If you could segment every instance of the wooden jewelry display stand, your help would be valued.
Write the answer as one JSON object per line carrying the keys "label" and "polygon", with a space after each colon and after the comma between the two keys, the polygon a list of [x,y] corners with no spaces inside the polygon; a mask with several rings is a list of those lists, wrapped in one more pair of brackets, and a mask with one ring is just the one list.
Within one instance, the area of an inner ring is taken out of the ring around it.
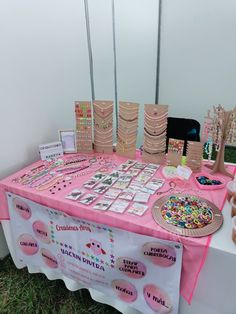
{"label": "wooden jewelry display stand", "polygon": [[94,101],[93,103],[94,125],[94,151],[98,153],[105,153],[109,154],[113,153],[113,101]]}
{"label": "wooden jewelry display stand", "polygon": [[144,112],[144,138],[142,159],[146,162],[149,162],[159,164],[164,164],[166,159],[165,153],[166,147],[167,122],[168,112],[168,105],[146,104]]}
{"label": "wooden jewelry display stand", "polygon": [[139,108],[139,104],[135,103],[125,102],[119,102],[119,118],[118,122],[117,141],[116,151],[118,155],[134,159],[136,155],[136,142],[137,134],[138,120]]}
{"label": "wooden jewelry display stand", "polygon": [[177,139],[169,138],[168,146],[167,163],[168,166],[172,166],[176,167],[179,165],[181,165],[182,158],[184,145],[184,141],[182,140]]}
{"label": "wooden jewelry display stand", "polygon": [[91,103],[88,101],[76,101],[75,104],[76,127],[76,136],[77,152],[88,153],[92,152],[93,150],[92,135],[92,120]]}
{"label": "wooden jewelry display stand", "polygon": [[[208,132],[205,137],[210,141],[211,145],[215,145],[217,152],[217,156],[216,160],[213,165],[205,165],[212,170],[210,174],[221,173],[232,178],[234,176],[225,169],[224,160],[225,143],[231,144],[236,142],[236,106],[233,110],[227,111],[220,105],[216,106],[218,107],[213,106],[213,117],[210,116],[210,111],[208,111],[208,115],[206,118],[204,129],[209,131]],[[212,151],[212,148],[207,151]]]}
{"label": "wooden jewelry display stand", "polygon": [[203,143],[199,142],[189,141],[188,140],[187,145],[186,164],[193,172],[201,170],[203,151]]}

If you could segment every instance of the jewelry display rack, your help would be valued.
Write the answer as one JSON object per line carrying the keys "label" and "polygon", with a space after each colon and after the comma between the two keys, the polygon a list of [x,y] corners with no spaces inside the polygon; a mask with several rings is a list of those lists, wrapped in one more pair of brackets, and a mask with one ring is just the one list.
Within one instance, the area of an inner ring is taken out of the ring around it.
{"label": "jewelry display rack", "polygon": [[113,101],[94,101],[93,104],[94,127],[94,151],[98,153],[104,153],[111,154],[113,151]]}
{"label": "jewelry display rack", "polygon": [[135,103],[127,102],[119,102],[119,117],[118,121],[117,142],[116,151],[118,155],[134,159],[136,155],[136,142],[137,134],[138,120],[139,108],[139,104]]}
{"label": "jewelry display rack", "polygon": [[166,145],[167,124],[168,110],[168,105],[146,104],[144,112],[144,135],[143,152],[142,157],[143,161],[148,162],[159,164],[164,164],[166,159],[165,155]]}
{"label": "jewelry display rack", "polygon": [[88,101],[76,101],[75,104],[76,127],[76,138],[77,152],[89,153],[93,151],[92,134],[92,118],[91,103]]}
{"label": "jewelry display rack", "polygon": [[183,152],[184,144],[184,140],[175,139],[173,138],[169,138],[168,144],[167,163],[168,166],[173,166],[178,167],[176,166],[181,165]]}
{"label": "jewelry display rack", "polygon": [[201,170],[203,151],[203,143],[200,142],[188,141],[187,144],[186,164],[193,172]]}
{"label": "jewelry display rack", "polygon": [[212,150],[212,146],[214,145],[217,152],[216,160],[213,165],[205,165],[212,170],[210,174],[221,173],[232,178],[234,176],[225,169],[224,160],[225,143],[231,144],[236,142],[236,107],[232,110],[227,111],[220,105],[213,107],[213,116],[211,116],[211,112],[209,110],[207,116],[205,119],[204,132],[205,132],[204,136],[207,140],[206,147],[207,156],[211,156]]}

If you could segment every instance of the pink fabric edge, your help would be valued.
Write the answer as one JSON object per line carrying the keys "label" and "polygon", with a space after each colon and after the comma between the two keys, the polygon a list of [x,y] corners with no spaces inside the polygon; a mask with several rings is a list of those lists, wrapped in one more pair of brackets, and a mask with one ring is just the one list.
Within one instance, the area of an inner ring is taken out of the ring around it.
{"label": "pink fabric edge", "polygon": [[[189,297],[188,297],[182,293],[180,293],[188,303],[190,306],[198,281],[199,275],[205,263],[208,251],[212,237],[212,235],[208,236],[208,239],[204,249],[203,257],[198,271],[195,278],[194,283],[192,290],[192,291]],[[222,211],[227,198],[227,189],[221,206],[220,209]],[[235,168],[233,173],[234,177],[236,173],[236,168]]]}

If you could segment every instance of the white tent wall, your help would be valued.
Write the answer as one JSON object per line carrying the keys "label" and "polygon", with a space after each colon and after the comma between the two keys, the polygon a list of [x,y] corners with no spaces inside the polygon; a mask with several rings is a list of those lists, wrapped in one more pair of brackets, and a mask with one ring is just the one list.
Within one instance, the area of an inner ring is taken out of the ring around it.
{"label": "white tent wall", "polygon": [[236,80],[236,42],[235,38],[236,32],[236,1],[232,0],[166,0],[162,1],[161,52],[160,83],[160,93],[159,102],[170,104],[170,116],[191,118],[196,119],[202,123],[207,112],[213,105],[222,104],[228,109],[233,108],[236,103],[236,90],[235,86]]}

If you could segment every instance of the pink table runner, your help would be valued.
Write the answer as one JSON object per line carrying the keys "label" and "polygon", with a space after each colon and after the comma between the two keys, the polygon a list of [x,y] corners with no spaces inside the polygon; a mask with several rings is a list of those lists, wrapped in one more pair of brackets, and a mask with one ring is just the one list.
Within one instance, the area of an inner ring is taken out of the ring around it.
{"label": "pink table runner", "polygon": [[[63,211],[69,215],[76,216],[80,218],[104,224],[137,233],[182,243],[184,247],[183,256],[183,262],[181,278],[181,286],[180,293],[190,304],[200,271],[204,264],[211,239],[211,237],[194,238],[184,237],[170,233],[156,224],[152,217],[151,208],[159,196],[156,195],[151,197],[148,205],[150,209],[141,217],[133,215],[127,213],[119,214],[108,211],[104,212],[98,212],[92,209],[93,204],[90,206],[83,205],[66,199],[63,197],[70,192],[73,188],[80,188],[84,182],[90,178],[92,174],[74,179],[71,185],[53,195],[47,190],[43,191],[38,191],[32,188],[26,187],[12,181],[14,178],[22,175],[32,168],[41,164],[40,161],[8,177],[0,182],[0,220],[5,220],[9,219],[7,202],[5,192],[8,191],[19,195],[46,206],[54,208]],[[212,202],[222,210],[226,197],[226,188],[213,191],[205,191],[201,190],[201,196]],[[193,178],[188,181],[188,191],[184,190],[184,194],[188,193],[193,194],[198,189]],[[121,158],[114,154],[112,159],[118,164],[125,162],[127,158]],[[162,178],[161,169],[159,169],[154,177]],[[229,165],[229,171],[235,174],[236,168]],[[217,177],[222,178],[227,181],[231,180],[218,174]],[[206,167],[203,167],[205,172],[208,171]],[[166,183],[163,189],[166,190]]]}

